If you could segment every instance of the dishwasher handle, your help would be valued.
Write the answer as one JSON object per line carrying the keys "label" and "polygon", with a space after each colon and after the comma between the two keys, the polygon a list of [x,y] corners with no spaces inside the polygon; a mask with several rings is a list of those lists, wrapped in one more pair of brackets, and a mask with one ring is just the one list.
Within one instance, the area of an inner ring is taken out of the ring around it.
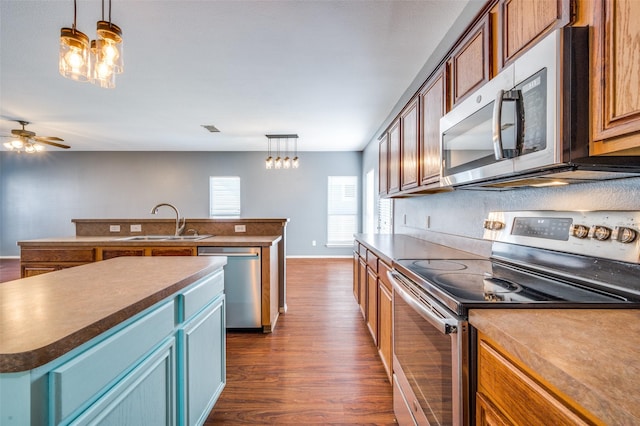
{"label": "dishwasher handle", "polygon": [[232,257],[253,258],[259,258],[259,253],[211,253],[201,252],[197,254],[200,256],[221,257]]}

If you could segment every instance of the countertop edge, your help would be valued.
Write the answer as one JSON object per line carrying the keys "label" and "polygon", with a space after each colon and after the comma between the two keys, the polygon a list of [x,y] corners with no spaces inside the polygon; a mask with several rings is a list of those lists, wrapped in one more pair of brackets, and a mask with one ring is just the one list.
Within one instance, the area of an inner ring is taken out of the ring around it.
{"label": "countertop edge", "polygon": [[0,354],[0,373],[14,373],[32,370],[58,358],[114,327],[115,327],[199,280],[221,268],[226,262],[220,258],[210,258],[210,263],[201,269],[186,276],[182,279],[172,284],[162,288],[145,298],[134,301],[129,305],[75,331],[45,346],[26,351],[15,353]]}

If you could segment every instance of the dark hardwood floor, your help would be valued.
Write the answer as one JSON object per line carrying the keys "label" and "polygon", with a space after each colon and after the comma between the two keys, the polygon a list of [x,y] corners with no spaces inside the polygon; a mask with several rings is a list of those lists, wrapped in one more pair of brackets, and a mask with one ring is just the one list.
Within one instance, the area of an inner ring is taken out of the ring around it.
{"label": "dark hardwood floor", "polygon": [[[352,259],[289,259],[287,263],[287,298],[288,312],[280,316],[275,331],[270,334],[229,332],[227,336],[227,384],[205,425],[253,424],[291,425],[318,424],[370,424],[383,425],[395,423],[392,402],[392,389],[376,350],[352,293]],[[19,278],[19,260],[2,259],[0,263],[0,282]]]}
{"label": "dark hardwood floor", "polygon": [[20,278],[20,259],[0,259],[0,283],[13,280]]}
{"label": "dark hardwood floor", "polygon": [[394,424],[392,389],[352,293],[352,259],[289,259],[287,263],[287,313],[280,316],[275,331],[270,334],[242,333],[227,333],[227,385],[205,425],[222,424]]}

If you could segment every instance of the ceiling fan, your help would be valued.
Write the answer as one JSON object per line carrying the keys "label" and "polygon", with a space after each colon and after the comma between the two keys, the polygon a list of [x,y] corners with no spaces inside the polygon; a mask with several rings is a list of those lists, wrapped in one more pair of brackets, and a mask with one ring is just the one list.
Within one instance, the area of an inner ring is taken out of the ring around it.
{"label": "ceiling fan", "polygon": [[29,122],[22,120],[12,120],[19,123],[22,127],[22,129],[11,129],[11,136],[1,136],[5,138],[11,138],[11,140],[2,145],[8,150],[20,152],[24,151],[28,153],[33,153],[43,151],[45,148],[43,144],[65,149],[71,148],[69,146],[64,144],[58,143],[64,141],[61,138],[53,136],[36,136],[36,133],[25,129],[26,125],[30,124]]}

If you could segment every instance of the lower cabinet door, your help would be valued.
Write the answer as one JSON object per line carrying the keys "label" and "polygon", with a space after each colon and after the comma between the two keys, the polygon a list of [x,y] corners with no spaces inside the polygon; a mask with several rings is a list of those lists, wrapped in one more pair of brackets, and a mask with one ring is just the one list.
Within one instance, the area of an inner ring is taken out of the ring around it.
{"label": "lower cabinet door", "polygon": [[176,425],[177,416],[176,397],[176,377],[175,373],[176,357],[175,339],[172,337],[167,340],[128,374],[80,415],[69,424],[74,425],[101,425],[112,426],[132,425],[143,426]]}
{"label": "lower cabinet door", "polygon": [[184,356],[183,369],[179,375],[179,381],[184,388],[183,392],[184,398],[180,408],[181,416],[185,425],[202,425],[216,402],[226,383],[226,344],[225,340],[226,332],[224,304],[224,296],[221,296],[186,323],[184,327],[178,333],[184,349]]}

